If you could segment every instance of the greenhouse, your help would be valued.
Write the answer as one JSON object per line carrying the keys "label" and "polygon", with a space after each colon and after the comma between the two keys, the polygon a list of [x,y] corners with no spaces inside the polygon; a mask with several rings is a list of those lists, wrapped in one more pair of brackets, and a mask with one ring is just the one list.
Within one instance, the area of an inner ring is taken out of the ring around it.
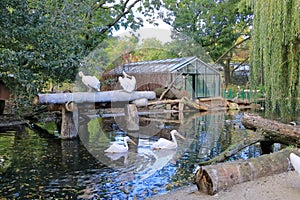
{"label": "greenhouse", "polygon": [[168,87],[169,84],[173,83],[172,88],[176,91],[187,91],[191,98],[196,98],[215,97],[220,96],[221,88],[221,77],[219,72],[208,64],[196,57],[184,57],[182,58],[176,58],[161,60],[157,60],[138,62],[125,64],[114,69],[109,72],[109,74],[114,75],[121,76],[123,69],[127,74],[134,75],[137,81],[137,90],[154,90],[159,87]]}

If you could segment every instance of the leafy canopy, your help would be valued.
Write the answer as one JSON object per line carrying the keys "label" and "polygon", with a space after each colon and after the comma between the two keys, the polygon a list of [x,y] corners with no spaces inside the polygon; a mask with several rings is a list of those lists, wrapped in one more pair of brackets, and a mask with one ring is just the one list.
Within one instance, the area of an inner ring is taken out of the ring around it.
{"label": "leafy canopy", "polygon": [[[110,34],[113,29],[117,30],[122,27],[135,29],[142,25],[142,19],[133,16],[133,7],[137,5],[139,10],[142,4],[138,5],[141,0],[129,1],[118,1],[108,0],[104,1],[90,0],[83,1],[79,0],[58,1],[48,0],[1,0],[0,5],[0,77],[8,86],[13,94],[19,97],[19,103],[26,106],[30,104],[33,95],[43,90],[47,81],[59,83],[66,81],[72,81],[75,77],[78,67],[83,59]],[[151,7],[144,6],[142,7],[150,12],[155,8]],[[150,0],[144,2],[150,5]]]}

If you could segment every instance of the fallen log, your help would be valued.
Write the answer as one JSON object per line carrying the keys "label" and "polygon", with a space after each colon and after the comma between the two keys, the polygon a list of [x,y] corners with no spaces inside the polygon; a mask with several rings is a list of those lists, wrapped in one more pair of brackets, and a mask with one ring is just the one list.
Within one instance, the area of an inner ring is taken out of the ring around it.
{"label": "fallen log", "polygon": [[200,104],[202,103],[197,103],[186,98],[181,98],[183,99],[167,100],[163,100],[153,101],[148,103],[148,106],[152,105],[169,104],[177,104],[181,103],[185,104],[190,107],[201,111],[208,111],[208,107],[207,107],[203,105]]}
{"label": "fallen log", "polygon": [[260,134],[256,134],[254,137],[246,138],[230,146],[224,151],[217,156],[210,160],[199,163],[200,166],[212,164],[222,162],[228,158],[234,155],[243,149],[251,145],[264,140],[265,138],[264,136]]}
{"label": "fallen log", "polygon": [[179,77],[184,73],[182,73],[177,76],[175,78],[168,86],[166,90],[162,93],[159,99],[159,101],[162,100],[165,95],[171,88],[176,81],[178,77]]}
{"label": "fallen log", "polygon": [[242,121],[243,125],[248,129],[251,129],[264,135],[268,140],[272,141],[289,145],[293,144],[299,146],[300,146],[300,127],[299,125],[293,126],[295,125],[286,124],[273,120],[263,118],[257,115],[244,114]]}
{"label": "fallen log", "polygon": [[204,166],[197,170],[194,179],[194,183],[196,184],[199,191],[211,195],[213,195],[222,190],[225,190],[236,184],[242,183],[248,181],[254,180],[258,178],[272,175],[282,173],[287,171],[291,169],[290,163],[288,158],[291,152],[293,152],[299,155],[299,152],[295,149],[287,148],[278,152],[264,155],[244,161],[237,161],[221,163],[213,165]]}
{"label": "fallen log", "polygon": [[33,104],[37,105],[38,104],[64,104],[67,102],[84,103],[92,103],[99,102],[97,103],[114,102],[120,102],[122,101],[127,102],[132,101],[138,99],[146,98],[147,99],[155,99],[155,92],[151,91],[134,91],[130,93],[120,90],[116,90],[114,91],[92,92],[87,92],[65,93],[42,94],[40,94],[36,95],[34,99]]}

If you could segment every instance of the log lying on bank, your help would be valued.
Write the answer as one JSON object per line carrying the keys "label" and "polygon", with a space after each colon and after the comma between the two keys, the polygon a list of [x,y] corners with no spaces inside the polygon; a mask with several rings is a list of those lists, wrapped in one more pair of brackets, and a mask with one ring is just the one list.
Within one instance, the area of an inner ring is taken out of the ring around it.
{"label": "log lying on bank", "polygon": [[257,115],[244,114],[242,121],[243,125],[248,129],[250,129],[254,130],[259,133],[263,134],[268,140],[285,144],[289,145],[292,144],[299,146],[300,146],[300,126],[298,125],[294,126],[289,124],[285,124],[274,120],[265,119]]}
{"label": "log lying on bank", "polygon": [[236,161],[230,162],[220,163],[216,165],[212,165],[204,166],[197,170],[194,181],[199,191],[211,195],[213,195],[220,191],[225,190],[236,184],[242,183],[248,181],[254,180],[258,178],[272,175],[282,173],[287,171],[291,169],[290,163],[288,158],[291,152],[293,152],[299,155],[299,152],[295,149],[287,148],[283,150],[276,153],[268,154],[264,155],[244,161]]}

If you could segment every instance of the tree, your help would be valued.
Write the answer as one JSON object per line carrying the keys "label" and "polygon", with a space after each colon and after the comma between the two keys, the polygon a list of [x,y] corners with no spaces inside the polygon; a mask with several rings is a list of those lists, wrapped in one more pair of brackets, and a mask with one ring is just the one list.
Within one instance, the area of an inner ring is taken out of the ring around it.
{"label": "tree", "polygon": [[[252,14],[250,9],[246,4],[242,4],[239,0],[203,0],[189,1],[191,0],[173,1],[169,0],[165,2],[165,8],[170,11],[167,13],[168,18],[163,19],[172,26],[176,32],[183,34],[190,37],[206,50],[213,60],[216,61],[227,50],[234,45],[241,36],[248,37],[248,32],[252,17],[251,19]],[[232,54],[231,52],[228,52],[219,62],[224,65],[225,77],[226,86],[230,81],[230,70],[229,66]]]}
{"label": "tree", "polygon": [[[84,64],[83,59],[109,35],[113,29],[117,30],[122,27],[135,29],[142,25],[142,19],[139,17],[134,17],[133,8],[136,5],[138,10],[145,9],[151,13],[152,7],[137,4],[142,0],[128,1],[129,0],[116,2],[111,0],[107,1],[88,0],[84,1],[75,0],[67,1],[39,0],[2,0],[0,3],[0,65],[1,79],[7,84],[14,95],[19,97],[17,102],[29,107],[32,96],[41,91],[47,81],[53,81],[59,83],[74,80],[77,70],[80,65]],[[143,2],[149,6],[153,0]]]}
{"label": "tree", "polygon": [[251,60],[252,67],[251,70],[251,83],[252,87],[256,87],[261,84],[265,86],[266,94],[266,99],[267,105],[271,112],[279,111],[284,118],[295,113],[299,105],[299,101],[300,81],[300,11],[299,13],[300,4],[300,0],[278,0],[266,1],[252,0],[255,18],[254,19],[254,23]]}

